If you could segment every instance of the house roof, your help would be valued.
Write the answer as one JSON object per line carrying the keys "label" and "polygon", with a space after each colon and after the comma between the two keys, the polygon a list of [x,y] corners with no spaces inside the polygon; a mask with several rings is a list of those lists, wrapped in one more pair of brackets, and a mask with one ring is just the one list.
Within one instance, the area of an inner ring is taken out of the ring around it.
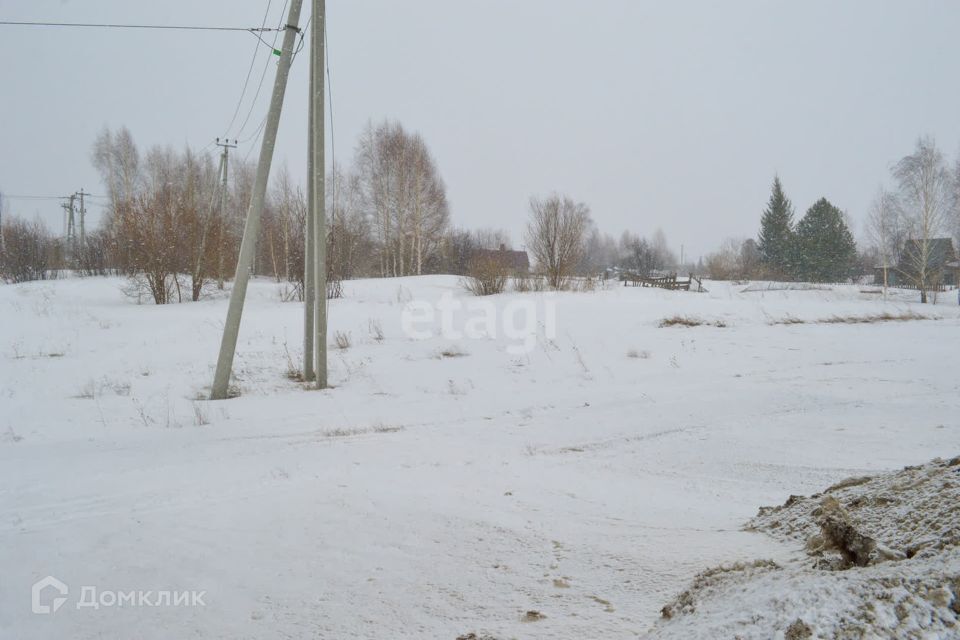
{"label": "house roof", "polygon": [[[951,238],[932,238],[927,241],[927,262],[930,267],[942,268],[957,258]],[[924,240],[918,239],[909,239],[904,244],[901,260],[901,267],[910,265],[913,257],[921,255]]]}
{"label": "house roof", "polygon": [[472,251],[471,259],[488,259],[495,260],[507,268],[514,270],[528,270],[530,265],[528,256],[525,251],[521,251],[507,250],[503,245],[501,248],[496,250],[484,249],[479,249]]}

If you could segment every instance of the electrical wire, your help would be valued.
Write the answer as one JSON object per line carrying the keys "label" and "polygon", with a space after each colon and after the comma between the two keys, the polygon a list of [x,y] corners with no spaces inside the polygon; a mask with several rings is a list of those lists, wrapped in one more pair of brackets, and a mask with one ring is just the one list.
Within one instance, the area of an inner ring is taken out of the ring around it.
{"label": "electrical wire", "polygon": [[[257,45],[254,50],[254,54],[251,60],[241,93],[236,106],[235,111],[224,133],[224,138],[228,138],[230,130],[233,126],[240,111],[256,61],[261,46]],[[272,0],[268,0],[267,6],[262,23],[261,28],[265,27],[269,16],[269,12],[272,4]],[[262,42],[262,38],[258,33],[253,34]]]}
{"label": "electrical wire", "polygon": [[244,156],[243,161],[245,163],[253,152],[253,150],[257,148],[257,143],[265,127],[268,116],[265,115],[255,133],[250,137],[237,144],[244,144],[253,141],[253,143],[248,151]]}
{"label": "electrical wire", "polygon": [[[239,137],[245,129],[255,108],[271,61],[271,57],[268,56],[259,82],[248,112],[235,137]],[[279,32],[284,29],[279,29],[274,35],[273,42],[271,46],[271,50],[275,50],[277,40],[279,36]],[[286,11],[289,0],[285,0],[283,7],[281,11],[281,16],[286,15]]]}
{"label": "electrical wire", "polygon": [[300,52],[303,49],[305,36],[309,32],[309,28],[312,20],[312,15],[308,19],[304,28],[300,30],[300,39],[296,49],[294,50],[292,59],[296,60],[296,57]]}
{"label": "electrical wire", "polygon": [[[62,200],[69,199],[71,196],[35,195],[13,195],[4,193],[0,193],[3,199],[18,200]],[[107,196],[101,196],[87,193],[83,193],[85,197],[98,199],[107,198]]]}
{"label": "electrical wire", "polygon": [[263,32],[278,31],[283,29],[260,27],[261,28],[217,26],[179,25],[133,24],[99,23],[65,23],[30,21],[0,21],[0,26],[61,27],[86,28],[142,29],[167,30],[210,31],[245,32],[258,33]]}
{"label": "electrical wire", "polygon": [[248,137],[244,139],[239,141],[238,144],[245,144],[258,137],[262,131],[265,126],[268,116],[269,115],[264,115],[260,123],[255,131]]}
{"label": "electrical wire", "polygon": [[335,213],[337,200],[337,183],[334,124],[334,116],[332,86],[332,79],[330,71],[329,36],[328,38],[326,19],[323,26],[324,32],[324,46],[328,101],[327,99],[330,119],[331,162],[334,173],[333,178],[332,194],[333,200],[333,207]]}

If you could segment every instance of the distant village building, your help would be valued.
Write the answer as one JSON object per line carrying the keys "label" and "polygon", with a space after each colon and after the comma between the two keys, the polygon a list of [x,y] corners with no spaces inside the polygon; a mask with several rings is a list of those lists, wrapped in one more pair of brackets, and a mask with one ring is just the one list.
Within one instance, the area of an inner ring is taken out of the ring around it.
{"label": "distant village building", "polygon": [[[960,279],[960,263],[951,238],[936,238],[928,240],[926,268],[930,284],[950,287],[957,286]],[[887,281],[890,286],[914,287],[919,279],[918,272],[922,263],[923,241],[915,239],[905,241],[898,264],[887,267]],[[874,282],[878,284],[883,282],[883,265],[874,268]]]}
{"label": "distant village building", "polygon": [[501,244],[499,249],[495,250],[483,249],[476,249],[471,254],[471,261],[489,261],[490,264],[495,264],[501,269],[506,272],[514,274],[525,274],[529,272],[530,263],[526,251],[507,250],[505,245]]}

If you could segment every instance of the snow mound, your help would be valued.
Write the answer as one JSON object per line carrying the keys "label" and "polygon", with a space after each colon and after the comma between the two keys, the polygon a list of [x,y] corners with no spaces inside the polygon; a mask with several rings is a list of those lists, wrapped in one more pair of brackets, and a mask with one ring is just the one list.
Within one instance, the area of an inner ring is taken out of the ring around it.
{"label": "snow mound", "polygon": [[[960,490],[960,457],[947,461],[939,460],[879,476],[850,478],[810,497],[791,496],[782,507],[764,507],[746,526],[789,543],[803,543],[806,553],[784,564],[763,560],[710,569],[698,575],[690,587],[663,608],[661,621],[651,630],[651,638],[724,638],[800,640],[806,638],[866,639],[881,638],[960,638],[960,511],[957,507]],[[849,552],[848,545],[864,555]]]}
{"label": "snow mound", "polygon": [[831,502],[824,500],[831,497],[841,505],[854,528],[868,535],[881,545],[900,552],[907,558],[932,556],[945,549],[960,546],[960,457],[948,461],[938,460],[919,466],[907,467],[898,472],[871,477],[855,477],[844,480],[826,489],[823,493],[807,497],[792,496],[781,507],[762,507],[758,515],[748,523],[748,529],[758,530],[784,541],[795,541],[810,545],[812,553],[820,553],[817,549],[821,537],[821,522]]}

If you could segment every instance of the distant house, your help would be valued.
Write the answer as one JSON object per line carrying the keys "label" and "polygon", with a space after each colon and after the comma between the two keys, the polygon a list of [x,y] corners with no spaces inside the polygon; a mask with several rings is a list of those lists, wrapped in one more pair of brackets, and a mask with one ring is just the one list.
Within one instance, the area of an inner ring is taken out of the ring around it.
{"label": "distant house", "polygon": [[530,265],[528,256],[526,251],[518,251],[506,249],[505,245],[501,244],[499,249],[495,250],[483,249],[476,249],[471,254],[471,261],[489,261],[496,264],[504,270],[510,273],[524,274],[528,273]]}
{"label": "distant house", "polygon": [[[936,238],[928,240],[926,268],[930,285],[957,286],[960,275],[960,263],[951,238]],[[892,286],[903,286],[912,287],[917,283],[919,267],[922,265],[923,241],[915,239],[905,241],[897,266],[887,267],[887,282]],[[883,267],[877,266],[874,273],[874,282],[883,283]]]}
{"label": "distant house", "polygon": [[955,260],[946,264],[945,279],[945,284],[960,287],[960,260]]}

